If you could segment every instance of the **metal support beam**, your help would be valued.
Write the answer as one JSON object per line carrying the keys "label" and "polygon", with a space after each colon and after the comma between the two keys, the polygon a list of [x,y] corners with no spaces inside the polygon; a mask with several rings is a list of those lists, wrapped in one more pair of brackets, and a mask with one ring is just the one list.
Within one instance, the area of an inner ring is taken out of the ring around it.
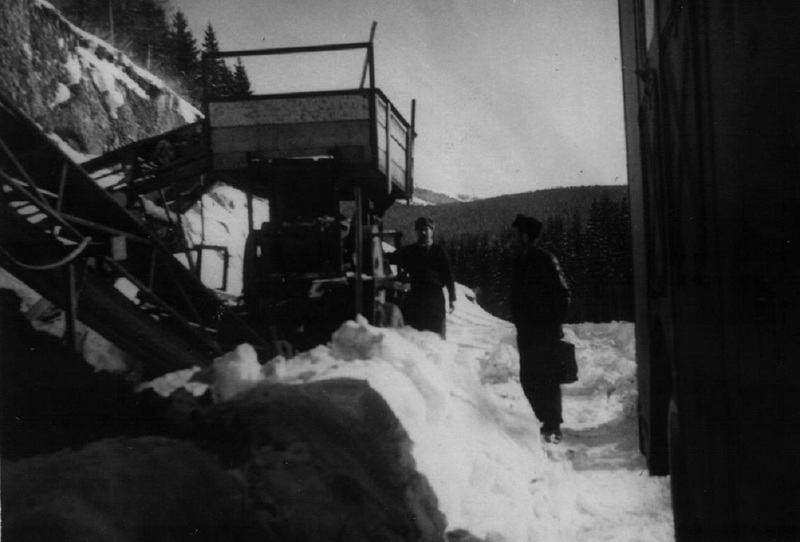
{"label": "metal support beam", "polygon": [[362,280],[363,266],[363,242],[364,238],[363,233],[363,208],[362,191],[360,186],[354,187],[355,211],[355,254],[356,258],[355,265],[355,309],[356,315],[361,315],[363,311],[363,284]]}
{"label": "metal support beam", "polygon": [[[370,66],[373,59],[369,53],[365,58],[363,67],[361,80],[359,88],[363,89],[368,71],[369,66]],[[377,21],[373,21],[371,28],[369,42],[370,46],[373,42],[376,30],[377,25]]]}
{"label": "metal support beam", "polygon": [[65,340],[69,348],[74,352],[79,352],[80,347],[78,343],[77,334],[77,325],[78,297],[76,289],[75,268],[75,264],[71,261],[66,267],[67,306],[65,311],[66,319]]}
{"label": "metal support beam", "polygon": [[391,155],[390,151],[391,133],[390,127],[391,123],[391,114],[392,114],[390,102],[386,100],[384,109],[385,113],[385,123],[386,121],[385,130],[386,145],[385,154],[386,166],[387,188],[387,195],[391,194],[392,190],[391,169]]}

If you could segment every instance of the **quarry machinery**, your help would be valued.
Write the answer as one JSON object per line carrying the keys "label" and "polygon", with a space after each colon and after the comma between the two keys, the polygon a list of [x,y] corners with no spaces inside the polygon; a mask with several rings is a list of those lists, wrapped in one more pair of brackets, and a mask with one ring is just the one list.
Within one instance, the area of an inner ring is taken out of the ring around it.
{"label": "quarry machinery", "polygon": [[216,96],[206,85],[205,121],[214,176],[246,192],[251,203],[254,195],[270,201],[270,221],[254,225],[252,209],[248,218],[249,234],[244,257],[244,301],[248,317],[259,329],[266,327],[302,349],[326,341],[338,324],[359,314],[376,324],[384,303],[392,301],[402,287],[384,257],[385,241],[399,242],[399,234],[383,230],[381,216],[398,199],[410,199],[413,192],[413,157],[415,104],[413,100],[410,124],[375,85],[373,42],[224,52],[203,55],[206,63],[222,58],[291,57],[364,51],[365,55],[359,87],[249,95],[242,97]]}
{"label": "quarry machinery", "polygon": [[67,342],[77,349],[79,340],[78,320],[87,325],[145,364],[144,374],[151,376],[197,365],[208,365],[214,357],[241,341],[263,342],[221,300],[175,258],[173,252],[152,229],[128,210],[67,155],[29,118],[4,97],[0,97],[0,266],[50,302],[64,310]]}
{"label": "quarry machinery", "polygon": [[[0,100],[0,266],[66,312],[67,341],[77,346],[79,320],[144,362],[148,376],[211,363],[213,358],[243,342],[251,342],[264,357],[287,352],[285,345],[302,349],[328,340],[332,331],[345,320],[361,315],[378,324],[382,306],[404,290],[383,256],[387,240],[399,246],[400,235],[383,229],[381,215],[398,199],[410,199],[413,189],[414,101],[409,124],[375,84],[373,38],[369,42],[205,54],[204,63],[232,57],[279,57],[356,51],[365,53],[360,84],[347,88],[234,96],[218,95],[206,84],[203,120],[122,147],[78,165],[7,99]],[[187,243],[180,215],[199,201],[205,192],[222,182],[247,194],[248,236],[244,248],[243,295],[225,294],[226,276],[217,291],[201,282],[203,254],[210,250],[227,264],[231,247]],[[269,201],[269,220],[256,225],[252,202],[255,197]]]}
{"label": "quarry machinery", "polygon": [[640,441],[652,475],[670,474],[677,540],[799,540],[800,477],[794,465],[800,421],[795,403],[800,391],[800,289],[797,272],[800,267],[800,193],[797,182],[800,151],[800,122],[795,101],[800,90],[800,5],[791,2],[654,0],[619,0],[619,7],[629,183],[634,248]]}

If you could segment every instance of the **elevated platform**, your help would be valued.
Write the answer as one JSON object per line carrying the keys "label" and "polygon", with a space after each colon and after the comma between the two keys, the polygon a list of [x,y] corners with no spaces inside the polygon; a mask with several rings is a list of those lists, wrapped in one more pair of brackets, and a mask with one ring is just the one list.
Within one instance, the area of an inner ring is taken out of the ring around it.
{"label": "elevated platform", "polygon": [[208,102],[208,119],[213,169],[225,172],[245,169],[254,161],[295,158],[327,158],[362,171],[366,186],[381,184],[386,193],[398,198],[408,197],[413,190],[411,171],[413,133],[410,126],[379,89],[355,89],[353,90],[251,97],[236,100],[216,99]]}
{"label": "elevated platform", "polygon": [[[265,164],[273,160],[318,159],[335,161],[340,175],[330,181],[355,185],[378,198],[407,199],[413,196],[413,148],[416,135],[414,127],[415,106],[412,101],[411,123],[407,121],[381,90],[375,86],[372,42],[362,43],[224,52],[203,55],[204,62],[225,58],[232,58],[329,53],[365,49],[364,76],[358,88],[286,93],[269,93],[235,97],[217,97],[206,94],[206,123],[212,166],[215,172],[235,178],[251,177],[254,164]],[[291,161],[280,166],[282,170],[291,169]],[[271,179],[256,179],[263,184]]]}

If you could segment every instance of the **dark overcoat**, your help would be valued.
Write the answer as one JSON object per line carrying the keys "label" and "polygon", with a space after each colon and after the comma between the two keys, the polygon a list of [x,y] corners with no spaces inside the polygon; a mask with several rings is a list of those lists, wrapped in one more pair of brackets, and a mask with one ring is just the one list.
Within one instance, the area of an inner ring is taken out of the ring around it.
{"label": "dark overcoat", "polygon": [[561,327],[566,318],[570,300],[569,290],[557,260],[553,255],[537,246],[532,246],[519,255],[514,262],[511,287],[511,316],[517,330],[521,372],[537,377],[557,377],[560,370],[555,358],[551,353],[563,335]]}

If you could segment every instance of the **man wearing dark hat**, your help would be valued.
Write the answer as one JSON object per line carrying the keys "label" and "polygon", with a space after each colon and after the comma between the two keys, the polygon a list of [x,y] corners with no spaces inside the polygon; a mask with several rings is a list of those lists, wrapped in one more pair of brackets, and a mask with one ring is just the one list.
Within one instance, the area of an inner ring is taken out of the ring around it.
{"label": "man wearing dark hat", "polygon": [[554,352],[563,335],[561,327],[566,318],[570,299],[569,291],[556,258],[538,246],[537,241],[542,229],[542,223],[533,217],[518,215],[512,224],[516,237],[518,253],[514,263],[511,288],[511,309],[512,319],[516,327],[520,362],[520,384],[538,420],[542,423],[541,434],[547,442],[560,443],[561,437],[562,410],[560,382],[560,368]]}
{"label": "man wearing dark hat", "polygon": [[440,245],[433,243],[434,221],[426,217],[420,217],[414,222],[417,235],[417,243],[402,248],[400,263],[402,267],[409,276],[411,289],[401,308],[405,322],[416,329],[433,331],[446,338],[446,315],[443,288],[447,288],[449,299],[449,310],[453,312],[456,295],[453,276],[449,260],[444,250]]}

